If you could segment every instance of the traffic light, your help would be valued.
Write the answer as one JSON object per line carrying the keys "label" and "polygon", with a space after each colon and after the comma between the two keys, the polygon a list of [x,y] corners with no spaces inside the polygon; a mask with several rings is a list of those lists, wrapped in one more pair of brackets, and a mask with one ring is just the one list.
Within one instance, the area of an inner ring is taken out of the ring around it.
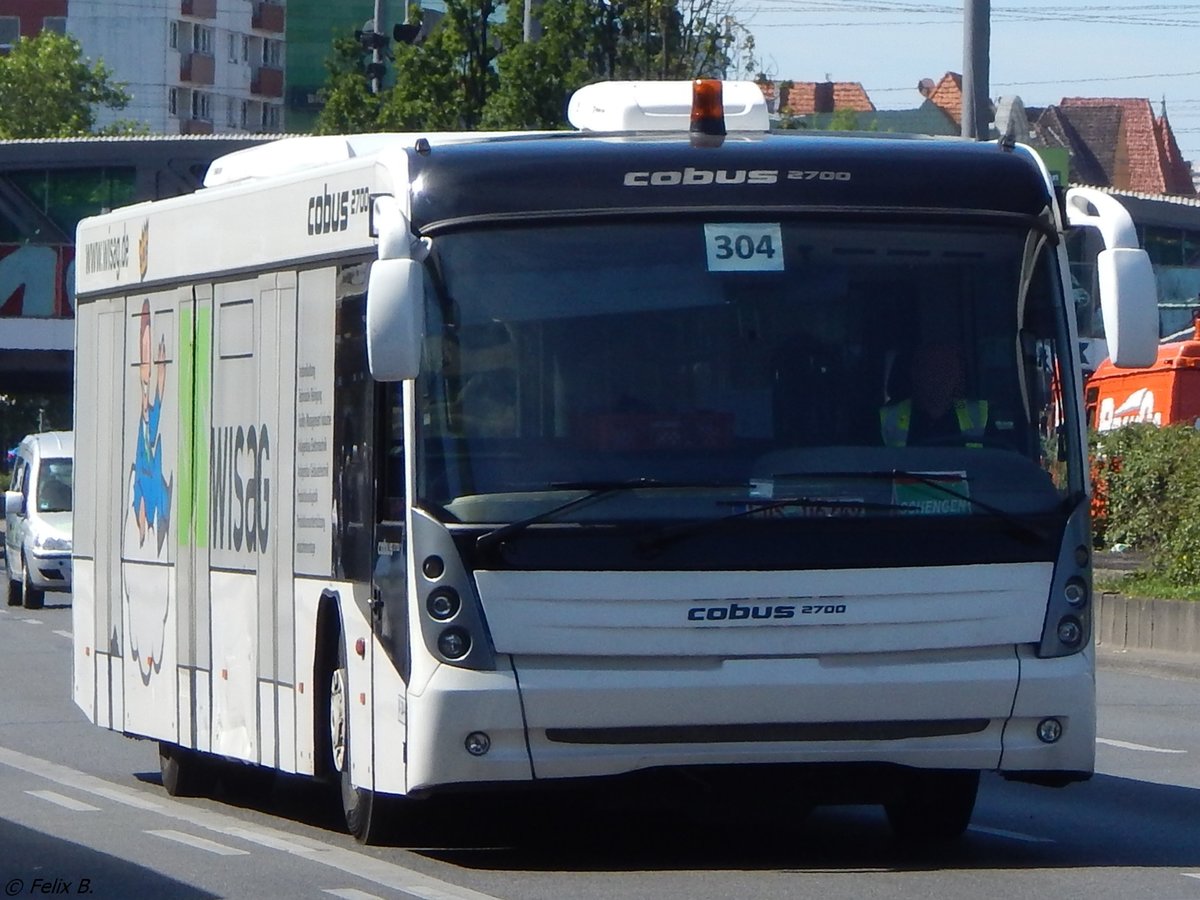
{"label": "traffic light", "polygon": [[395,24],[393,30],[393,38],[396,43],[401,44],[411,44],[415,43],[420,34],[421,26],[417,24]]}
{"label": "traffic light", "polygon": [[389,40],[386,34],[376,32],[372,30],[364,29],[356,29],[354,33],[355,38],[365,51],[372,52],[377,50],[384,51],[389,44]]}

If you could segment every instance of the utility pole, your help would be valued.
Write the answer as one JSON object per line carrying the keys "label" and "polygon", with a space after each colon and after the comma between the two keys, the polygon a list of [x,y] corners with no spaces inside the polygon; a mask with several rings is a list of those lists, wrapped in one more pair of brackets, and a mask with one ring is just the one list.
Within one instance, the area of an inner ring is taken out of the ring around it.
{"label": "utility pole", "polygon": [[[386,15],[386,0],[375,0],[374,5],[373,30],[376,36],[386,35],[385,27]],[[384,56],[386,44],[386,39],[382,40],[376,37],[372,53],[373,73],[383,72]],[[382,89],[382,80],[380,74],[372,74],[371,87],[372,93],[378,95]]]}
{"label": "utility pole", "polygon": [[526,43],[540,39],[542,35],[542,28],[540,20],[534,18],[533,14],[535,7],[540,7],[540,0],[524,0],[523,38]]}
{"label": "utility pole", "polygon": [[990,55],[990,0],[964,0],[964,61],[963,70],[961,132],[963,137],[979,140],[987,140],[990,121],[989,83]]}

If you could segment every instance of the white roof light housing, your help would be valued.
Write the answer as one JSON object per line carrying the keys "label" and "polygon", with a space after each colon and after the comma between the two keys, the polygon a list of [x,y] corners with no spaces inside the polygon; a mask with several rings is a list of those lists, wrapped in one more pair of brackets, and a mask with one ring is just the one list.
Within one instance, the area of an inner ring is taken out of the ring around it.
{"label": "white roof light housing", "polygon": [[[588,131],[668,131],[685,132],[689,130],[693,96],[693,81],[611,81],[587,85],[575,92],[568,105],[568,120],[576,128]],[[727,132],[765,132],[770,128],[765,99],[758,85],[750,81],[723,81],[722,88]]]}

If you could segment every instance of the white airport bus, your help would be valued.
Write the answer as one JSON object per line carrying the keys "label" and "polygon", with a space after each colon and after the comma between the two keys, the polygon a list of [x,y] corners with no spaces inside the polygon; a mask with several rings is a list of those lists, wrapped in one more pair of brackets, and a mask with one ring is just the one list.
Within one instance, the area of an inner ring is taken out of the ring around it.
{"label": "white airport bus", "polygon": [[[1038,156],[1023,146],[936,139],[769,133],[760,94],[748,83],[688,83],[592,85],[572,99],[573,131],[542,134],[376,135],[285,139],[220,158],[196,194],[123,208],[82,222],[78,230],[74,538],[74,699],[98,726],[157,741],[168,792],[201,791],[215,766],[240,763],[339,780],[348,828],[364,841],[377,839],[383,812],[444,792],[577,784],[639,772],[701,780],[754,773],[804,786],[814,800],[881,802],[902,837],[954,838],[968,826],[981,771],[1056,786],[1093,773],[1095,728],[1087,462],[1077,343],[1062,239],[1067,221],[1100,229],[1108,348],[1126,366],[1148,363],[1157,337],[1152,275],[1123,209],[1099,192],[1056,194]],[[930,347],[943,354],[933,380],[952,396],[949,417],[928,407],[919,360]]]}

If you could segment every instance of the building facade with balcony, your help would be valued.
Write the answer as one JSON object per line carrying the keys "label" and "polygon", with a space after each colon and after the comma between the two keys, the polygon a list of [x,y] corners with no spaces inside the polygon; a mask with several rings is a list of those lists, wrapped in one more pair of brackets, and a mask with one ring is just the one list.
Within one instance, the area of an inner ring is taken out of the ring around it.
{"label": "building facade with balcony", "polygon": [[0,53],[6,53],[20,37],[32,37],[44,30],[65,33],[68,0],[0,0]]}
{"label": "building facade with balcony", "polygon": [[110,0],[66,0],[66,31],[79,41],[87,58],[104,62],[112,72],[113,81],[124,83],[133,100],[124,110],[98,110],[98,127],[123,119],[142,122],[155,134],[279,133],[285,130],[283,75],[285,62],[285,0],[124,0],[114,8]]}

